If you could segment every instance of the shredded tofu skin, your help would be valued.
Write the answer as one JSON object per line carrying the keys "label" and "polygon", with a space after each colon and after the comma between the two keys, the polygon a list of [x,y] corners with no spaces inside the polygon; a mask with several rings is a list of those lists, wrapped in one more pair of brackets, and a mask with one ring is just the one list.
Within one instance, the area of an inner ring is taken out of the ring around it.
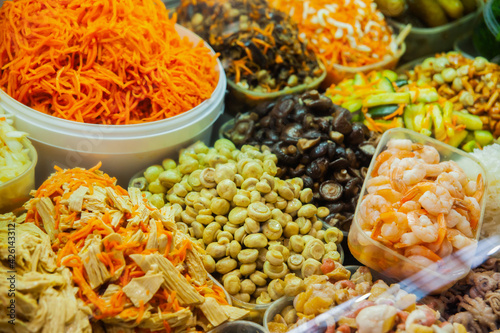
{"label": "shredded tofu skin", "polygon": [[500,144],[492,144],[494,145],[485,146],[482,150],[476,149],[471,154],[482,162],[488,173],[488,185],[486,195],[486,206],[483,223],[481,231],[481,237],[488,237],[500,234],[500,222],[498,218],[500,215],[500,150]]}
{"label": "shredded tofu skin", "polygon": [[[195,330],[201,321],[209,330],[227,321],[242,319],[249,311],[232,311],[223,289],[215,284],[205,270],[196,247],[189,238],[177,230],[173,207],[164,207],[161,211],[149,205],[146,198],[132,189],[130,193],[116,184],[116,179],[100,172],[100,164],[88,170],[79,168],[64,170],[56,167],[57,171],[36,190],[32,192],[33,198],[24,205],[27,210],[25,225],[39,231],[50,251],[53,269],[64,268],[77,288],[75,301],[90,305],[88,317],[91,325],[103,325],[111,330],[122,328],[148,329],[153,331],[182,332]],[[52,302],[57,295],[49,290],[48,301]],[[66,324],[62,321],[52,323],[61,327]],[[55,329],[50,332],[61,332],[70,330]]]}

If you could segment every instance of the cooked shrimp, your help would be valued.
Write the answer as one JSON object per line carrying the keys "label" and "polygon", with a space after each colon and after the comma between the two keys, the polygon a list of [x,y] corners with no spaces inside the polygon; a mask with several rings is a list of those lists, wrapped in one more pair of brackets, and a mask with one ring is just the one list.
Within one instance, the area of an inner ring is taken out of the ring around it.
{"label": "cooked shrimp", "polygon": [[391,139],[387,144],[388,149],[401,150],[407,151],[420,150],[424,147],[424,145],[417,143],[412,142],[410,139]]}
{"label": "cooked shrimp", "polygon": [[468,180],[467,176],[463,170],[456,162],[452,161],[447,161],[440,163],[443,164],[445,168],[444,171],[450,173],[460,182],[462,186],[466,186]]}
{"label": "cooked shrimp", "polygon": [[[435,244],[436,242],[435,243],[431,243],[427,245],[428,248],[442,258],[446,257],[451,254],[452,254],[453,250],[453,247],[448,239],[445,237],[440,245]],[[445,233],[446,235],[446,231],[445,229]]]}
{"label": "cooked shrimp", "polygon": [[475,229],[479,221],[481,212],[481,208],[477,200],[473,197],[467,197],[467,196],[462,200],[458,200],[454,203],[456,207],[458,207],[466,210],[469,214],[469,219],[470,225],[472,229]]}
{"label": "cooked shrimp", "polygon": [[461,249],[474,244],[477,243],[472,239],[466,236],[458,230],[456,229],[449,229],[447,232],[447,238],[455,249]]}
{"label": "cooked shrimp", "polygon": [[405,323],[405,328],[407,332],[413,331],[412,326],[419,325],[430,327],[439,319],[439,314],[428,307],[424,305],[422,306],[417,306],[417,308],[409,314]]}
{"label": "cooked shrimp", "polygon": [[455,201],[446,188],[431,182],[421,182],[408,191],[402,199],[402,203],[412,200],[418,201],[426,211],[432,215],[436,216],[441,213],[445,214],[449,213]]}
{"label": "cooked shrimp", "polygon": [[414,156],[414,153],[407,151],[396,151],[386,150],[377,156],[375,165],[372,172],[372,177],[375,177],[379,175],[384,175],[388,176],[390,169],[390,167],[395,160]]}
{"label": "cooked shrimp", "polygon": [[467,196],[473,196],[477,189],[477,185],[476,181],[470,180],[464,188],[465,194]]}
{"label": "cooked shrimp", "polygon": [[440,155],[436,148],[433,147],[428,145],[423,145],[421,149],[415,150],[415,153],[414,151],[416,157],[421,159],[425,162],[431,164],[435,164],[439,163],[440,159]]}
{"label": "cooked shrimp", "polygon": [[467,221],[467,218],[463,215],[459,213],[456,209],[452,209],[449,214],[446,215],[446,224],[447,228],[453,228],[459,223],[463,221]]}
{"label": "cooked shrimp", "polygon": [[415,255],[422,256],[431,260],[435,262],[441,260],[441,257],[440,257],[428,248],[422,245],[415,245],[409,247],[405,249],[405,253],[404,251],[406,257],[415,256]]}
{"label": "cooked shrimp", "polygon": [[412,232],[423,242],[429,243],[434,242],[438,239],[438,226],[432,222],[430,218],[426,215],[420,215],[414,211],[407,214],[408,224]]}
{"label": "cooked shrimp", "polygon": [[422,243],[422,241],[416,236],[414,232],[407,232],[402,235],[400,239],[400,242],[395,244],[394,247],[397,248],[404,248],[409,246],[416,245]]}
{"label": "cooked shrimp", "polygon": [[484,193],[484,183],[482,178],[482,174],[478,174],[476,184],[476,190],[473,196],[476,200],[478,202],[480,202],[482,197]]}
{"label": "cooked shrimp", "polygon": [[406,192],[407,186],[411,186],[416,184],[424,179],[426,175],[426,171],[423,163],[413,158],[404,158],[399,162],[392,165],[391,172],[390,181],[394,189],[400,192]]}
{"label": "cooked shrimp", "polygon": [[440,185],[447,189],[452,196],[456,198],[463,199],[464,197],[464,193],[463,188],[460,182],[452,174],[444,172],[437,177],[436,182]]}
{"label": "cooked shrimp", "polygon": [[419,202],[411,200],[403,203],[398,210],[400,212],[407,214],[412,211],[415,211],[420,210],[421,206]]}
{"label": "cooked shrimp", "polygon": [[390,184],[390,180],[389,177],[385,176],[376,176],[378,177],[373,177],[368,180],[367,181],[367,185],[366,183],[367,188],[374,187],[378,187],[378,186]]}
{"label": "cooked shrimp", "polygon": [[391,204],[385,199],[381,195],[367,194],[363,199],[360,205],[360,213],[361,225],[363,229],[370,229],[379,218],[381,213],[383,213],[391,211]]}
{"label": "cooked shrimp", "polygon": [[456,226],[456,229],[463,233],[466,236],[472,238],[474,235],[470,224],[468,220],[467,219],[463,219],[459,221]]}
{"label": "cooked shrimp", "polygon": [[408,231],[408,222],[406,214],[397,212],[391,212],[380,214],[379,220],[375,224],[370,238],[377,239],[380,235],[384,239],[392,243],[398,242],[403,234]]}
{"label": "cooked shrimp", "polygon": [[[423,256],[417,255],[413,255],[408,257],[407,258],[413,261],[422,266],[426,267],[435,264],[435,262]],[[412,265],[407,268],[415,270],[417,268]]]}
{"label": "cooked shrimp", "polygon": [[390,186],[388,187],[390,188],[384,187],[388,185],[385,185],[378,187],[374,193],[373,191],[374,194],[379,195],[383,197],[389,202],[392,204],[399,203],[403,196],[399,191],[393,190]]}

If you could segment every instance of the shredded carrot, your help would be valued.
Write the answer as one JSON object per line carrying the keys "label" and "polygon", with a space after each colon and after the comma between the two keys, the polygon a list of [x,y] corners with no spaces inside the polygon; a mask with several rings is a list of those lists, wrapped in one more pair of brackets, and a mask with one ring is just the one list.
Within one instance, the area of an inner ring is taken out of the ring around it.
{"label": "shredded carrot", "polygon": [[148,122],[173,117],[191,109],[210,97],[217,83],[216,56],[201,42],[194,46],[187,38],[181,38],[175,29],[176,15],[170,18],[164,4],[159,0],[74,0],[70,1],[34,0],[7,1],[0,9],[0,87],[16,100],[43,113],[69,120],[86,123],[122,125]]}
{"label": "shredded carrot", "polygon": [[290,0],[272,0],[268,2],[275,8],[291,15],[292,19],[298,24],[301,40],[306,41],[309,48],[314,51],[330,70],[333,64],[338,64],[350,67],[358,67],[380,62],[388,55],[394,55],[396,51],[394,47],[396,39],[386,21],[384,17],[372,4],[372,0],[359,0],[353,1],[333,0],[300,1]]}

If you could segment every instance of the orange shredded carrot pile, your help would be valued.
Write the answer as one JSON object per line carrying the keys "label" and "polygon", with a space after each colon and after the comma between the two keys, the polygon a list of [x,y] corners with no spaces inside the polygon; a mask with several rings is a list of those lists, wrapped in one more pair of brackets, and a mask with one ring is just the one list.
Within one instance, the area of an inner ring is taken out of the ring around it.
{"label": "orange shredded carrot pile", "polygon": [[216,56],[201,42],[195,46],[186,38],[181,38],[175,29],[176,16],[169,18],[164,4],[159,0],[18,0],[6,1],[0,9],[0,87],[18,101],[43,113],[77,122],[114,125],[142,123],[169,118],[191,109],[210,97],[217,83]]}
{"label": "orange shredded carrot pile", "polygon": [[359,67],[380,62],[386,57],[392,57],[397,49],[395,38],[383,15],[376,8],[375,3],[371,0],[322,0],[306,1],[284,0],[271,0],[269,4],[289,14],[297,22],[300,32],[299,36],[301,40],[308,42],[308,47],[312,49],[329,69],[335,64],[351,67]]}
{"label": "orange shredded carrot pile", "polygon": [[[56,228],[57,235],[52,243],[52,247],[57,256],[57,265],[69,267],[73,275],[73,280],[79,288],[78,296],[86,303],[93,305],[93,314],[95,321],[112,317],[127,320],[135,317],[135,325],[140,327],[142,321],[150,316],[149,311],[159,311],[160,315],[177,312],[187,308],[195,312],[194,306],[185,307],[181,306],[174,290],[170,290],[163,284],[147,303],[141,302],[139,308],[131,305],[131,301],[121,288],[125,287],[132,279],[144,276],[145,272],[129,256],[133,254],[141,254],[160,253],[157,248],[146,249],[149,240],[156,235],[157,239],[166,236],[168,240],[165,251],[161,254],[177,267],[187,267],[187,251],[194,251],[195,246],[188,236],[174,242],[179,233],[176,229],[168,228],[160,221],[155,221],[155,234],[151,229],[149,219],[136,226],[128,222],[139,213],[137,204],[129,212],[123,211],[123,215],[116,227],[111,224],[112,218],[104,214],[91,217],[83,221],[83,213],[90,213],[83,204],[81,212],[70,214],[76,223],[74,228],[62,230]],[[52,217],[60,226],[69,224],[63,221],[68,213],[70,196],[82,186],[88,187],[88,194],[110,189],[123,197],[128,197],[127,191],[116,185],[116,179],[110,177],[99,170],[100,164],[88,170],[78,168],[63,170],[56,167],[56,172],[35,191],[34,196],[26,205],[27,211],[26,222],[34,223],[44,230],[43,217],[35,204],[43,198],[50,198],[54,207]],[[113,233],[118,234],[122,240],[121,244],[114,240],[102,239],[101,252],[95,256],[106,268],[111,276],[118,272],[122,272],[98,288],[93,289],[90,284],[87,271],[80,255],[84,252],[85,242],[91,237],[99,235],[103,238]],[[214,297],[220,305],[228,305],[225,292],[208,278],[203,285],[192,284],[202,297]],[[103,295],[107,285],[112,283],[121,289],[106,300]],[[118,209],[107,199],[102,202],[112,210]],[[133,241],[132,237],[140,231],[144,237],[137,241]],[[179,272],[189,281],[193,280],[186,270]],[[144,205],[151,210],[156,209],[149,205],[147,199],[143,198]],[[170,327],[167,322],[162,322],[165,328]],[[122,253],[122,257],[116,253]]]}

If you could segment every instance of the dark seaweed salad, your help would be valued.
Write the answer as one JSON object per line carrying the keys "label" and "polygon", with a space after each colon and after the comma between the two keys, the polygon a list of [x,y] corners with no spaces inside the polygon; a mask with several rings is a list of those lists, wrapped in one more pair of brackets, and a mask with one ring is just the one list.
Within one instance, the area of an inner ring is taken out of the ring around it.
{"label": "dark seaweed salad", "polygon": [[474,29],[473,36],[473,43],[475,48],[480,54],[482,56],[490,60],[496,57],[500,57],[500,32],[495,35],[491,30],[495,30],[493,25],[496,25],[496,30],[499,31],[500,25],[498,22],[500,22],[500,0],[489,0],[492,2],[489,9],[487,5],[483,14],[483,18]]}

